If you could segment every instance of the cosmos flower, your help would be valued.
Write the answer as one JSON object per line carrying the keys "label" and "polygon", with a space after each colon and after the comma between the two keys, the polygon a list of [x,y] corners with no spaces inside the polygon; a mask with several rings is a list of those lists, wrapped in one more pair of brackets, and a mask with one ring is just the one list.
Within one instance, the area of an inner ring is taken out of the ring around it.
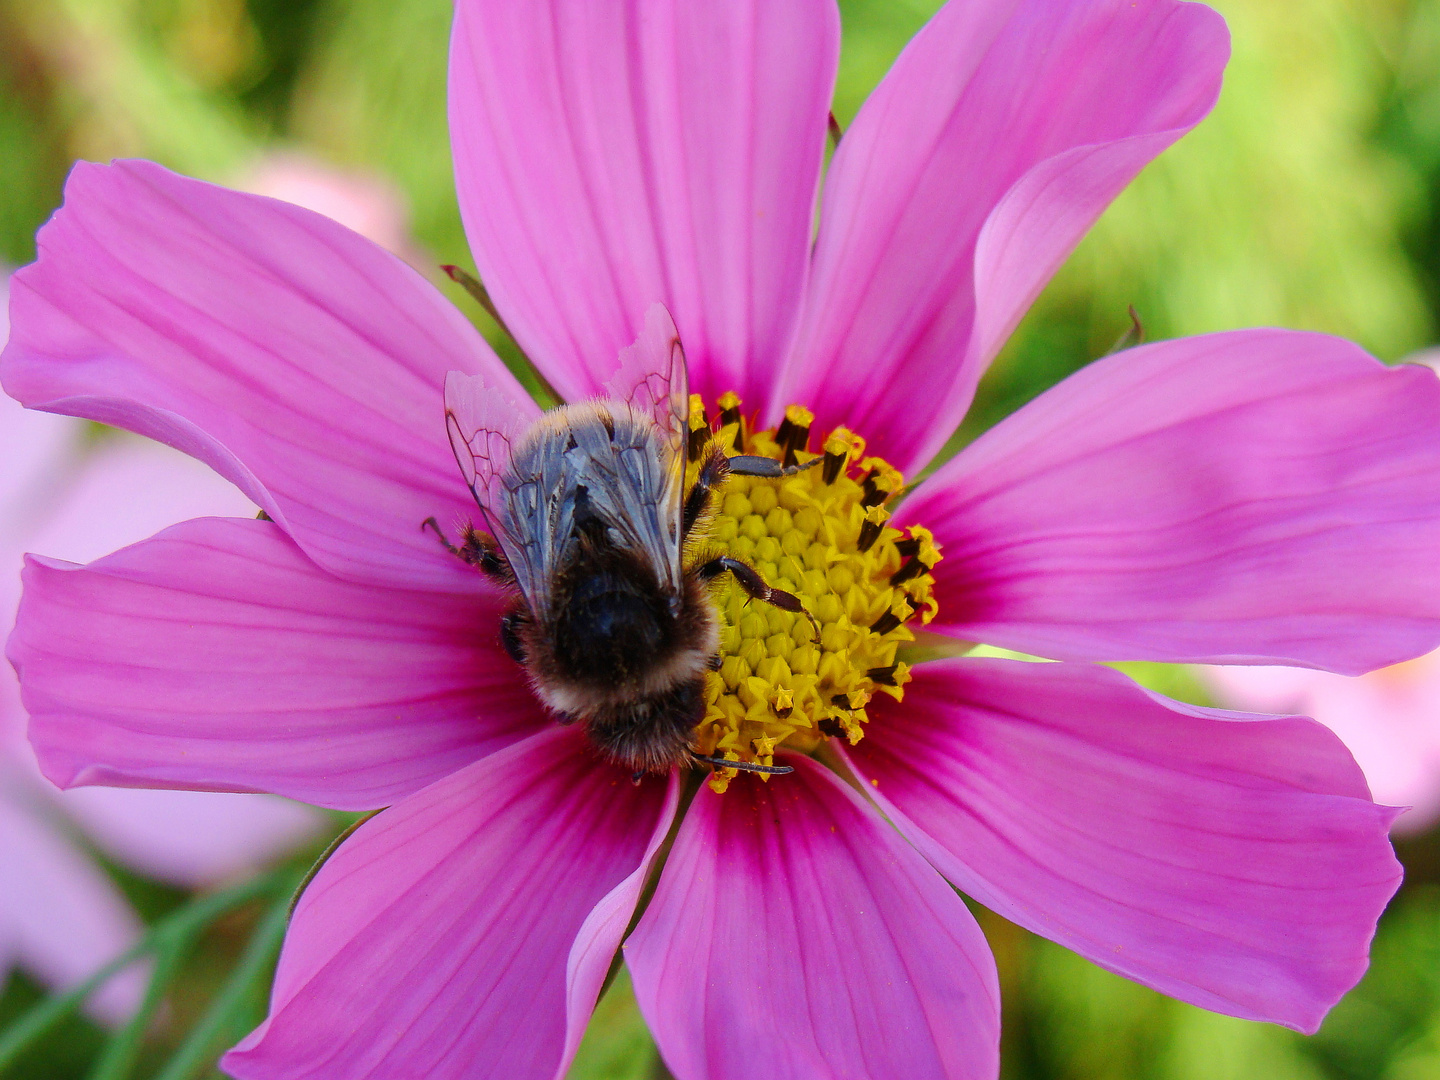
{"label": "cosmos flower", "polygon": [[[138,936],[140,924],[107,876],[71,836],[76,831],[129,868],[178,885],[196,887],[240,876],[314,833],[322,821],[306,807],[258,796],[93,788],[61,793],[41,777],[27,741],[17,685],[8,665],[0,675],[0,975],[15,963],[48,984],[61,988],[83,979],[125,949]],[[83,560],[142,538],[168,523],[198,514],[243,512],[248,501],[194,459],[132,435],[95,442],[83,421],[26,411],[9,398],[0,398],[0,615],[8,626],[19,599],[22,552],[32,546]],[[143,989],[144,973],[138,966],[114,978],[87,1003],[95,1017],[113,1023],[133,1010]],[[0,340],[8,330],[0,318]]]}
{"label": "cosmos flower", "polygon": [[[101,419],[183,448],[234,482],[272,520],[194,520],[85,566],[34,556],[11,642],[42,766],[54,781],[271,792],[347,810],[386,807],[334,853],[296,907],[265,1023],[223,1061],[243,1078],[560,1077],[622,941],[641,1009],[679,1079],[819,1076],[994,1077],[1000,1021],[995,969],[979,928],[947,880],[1001,914],[1127,976],[1199,1006],[1309,1031],[1363,972],[1376,918],[1400,880],[1380,808],[1341,742],[1316,722],[1199,709],[1154,696],[1095,660],[1286,662],[1355,673],[1424,653],[1440,640],[1440,381],[1422,367],[1386,368],[1350,343],[1319,335],[1260,329],[1147,345],[1099,361],[1023,408],[898,499],[960,421],[983,369],[1053,271],[1116,192],[1213,105],[1229,49],[1224,23],[1205,6],[1161,0],[969,0],[948,4],[912,42],[845,134],[830,165],[811,247],[840,29],[833,0],[524,4],[459,0],[452,46],[449,102],[460,204],[482,279],[518,343],[567,401],[600,394],[659,301],[671,313],[689,358],[693,438],[784,459],[824,461],[789,480],[728,482],[704,537],[802,598],[818,624],[715,593],[726,624],[696,743],[732,760],[785,762],[791,776],[629,779],[543,710],[496,632],[509,599],[419,527],[474,518],[442,421],[447,372],[517,426],[539,414],[468,321],[401,261],[311,212],[185,179],[145,162],[77,166],[35,264],[17,275],[0,382],[27,406]],[[920,633],[934,655],[978,640],[1060,661],[1046,664],[908,653]]]}

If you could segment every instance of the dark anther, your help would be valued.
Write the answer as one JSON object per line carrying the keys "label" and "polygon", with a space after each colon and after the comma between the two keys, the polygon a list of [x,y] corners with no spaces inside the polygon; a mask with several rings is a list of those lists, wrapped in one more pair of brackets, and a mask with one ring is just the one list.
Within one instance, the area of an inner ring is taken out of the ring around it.
{"label": "dark anther", "polygon": [[708,425],[689,431],[687,450],[687,460],[693,461],[699,460],[705,447],[711,438],[711,432]]}
{"label": "dark anther", "polygon": [[775,435],[775,441],[777,445],[783,449],[788,447],[796,426],[786,415],[777,428]]}
{"label": "dark anther", "polygon": [[902,558],[908,558],[918,554],[920,549],[920,539],[911,537],[903,540],[897,541],[895,546],[898,553]]}
{"label": "dark anther", "polygon": [[888,498],[890,493],[881,491],[875,483],[873,471],[863,480],[861,506],[868,508],[884,503]]}
{"label": "dark anther", "polygon": [[786,467],[795,467],[798,463],[797,452],[808,448],[809,428],[793,424],[793,429],[784,451],[783,460]]}
{"label": "dark anther", "polygon": [[796,424],[787,416],[776,430],[775,440],[782,452],[782,459],[785,466],[792,467],[798,464],[797,452],[807,448],[810,428],[805,425]]}
{"label": "dark anther", "polygon": [[870,627],[871,631],[879,635],[884,635],[901,625],[902,619],[892,612],[886,612]]}
{"label": "dark anther", "polygon": [[823,478],[826,485],[834,484],[839,477],[847,459],[848,454],[834,454],[826,451],[823,461]]}
{"label": "dark anther", "polygon": [[889,686],[896,686],[895,674],[898,664],[892,664],[887,666],[869,669],[866,673],[867,677],[877,684]]}
{"label": "dark anther", "polygon": [[843,726],[835,719],[831,717],[825,717],[818,722],[817,727],[822,734],[835,738],[843,737],[845,733]]}
{"label": "dark anther", "polygon": [[880,536],[883,528],[883,524],[866,519],[862,524],[857,540],[857,548],[860,553],[868,552]]}
{"label": "dark anther", "polygon": [[739,403],[733,407],[722,410],[720,417],[720,425],[722,429],[729,425],[735,425],[735,434],[733,442],[733,448],[738,451],[744,451],[744,425]]}
{"label": "dark anther", "polygon": [[791,773],[795,770],[790,766],[768,766],[760,764],[726,759],[722,757],[692,754],[693,760],[714,766],[716,770],[727,768],[735,769],[741,771],[774,775],[782,775]]}
{"label": "dark anther", "polygon": [[838,694],[831,697],[831,704],[837,707],[851,711],[855,708],[851,703],[847,694]]}
{"label": "dark anther", "polygon": [[901,567],[889,578],[889,584],[893,586],[898,585],[927,573],[930,569],[917,557],[913,557]]}

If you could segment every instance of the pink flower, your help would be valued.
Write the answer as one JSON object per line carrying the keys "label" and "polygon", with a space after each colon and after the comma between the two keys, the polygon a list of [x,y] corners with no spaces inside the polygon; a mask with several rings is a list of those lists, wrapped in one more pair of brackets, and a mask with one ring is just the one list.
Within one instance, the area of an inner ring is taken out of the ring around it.
{"label": "pink flower", "polygon": [[407,211],[403,195],[385,178],[362,171],[338,169],[302,152],[288,151],[268,154],[253,164],[241,177],[235,187],[241,190],[278,199],[324,214],[401,257],[417,268],[423,268],[425,261],[411,236]]}
{"label": "pink flower", "polygon": [[[82,980],[126,948],[139,933],[138,921],[104,873],[70,840],[66,829],[80,828],[108,854],[142,873],[192,887],[239,875],[312,834],[320,823],[309,809],[264,797],[96,788],[60,793],[41,777],[25,735],[17,685],[7,669],[0,676],[0,976],[14,963],[51,985],[62,987]],[[248,501],[203,466],[162,446],[127,436],[87,450],[84,422],[26,411],[8,398],[0,398],[0,615],[8,625],[19,599],[21,552],[32,546],[84,559],[144,537],[166,523],[196,514],[244,512]],[[137,967],[112,980],[89,1003],[96,1017],[113,1023],[131,1012],[143,991],[144,973]],[[8,332],[0,319],[0,340]]]}
{"label": "pink flower", "polygon": [[[542,5],[460,0],[452,45],[450,107],[460,201],[483,280],[519,343],[569,401],[600,393],[657,300],[673,313],[702,400],[737,391],[756,426],[726,397],[725,431],[770,452],[813,425],[839,469],[726,487],[713,538],[775,570],[814,606],[824,648],[788,613],[729,605],[701,747],[786,761],[793,775],[700,788],[679,819],[680,776],[634,784],[546,714],[496,638],[507,597],[418,527],[475,518],[441,421],[447,371],[483,379],[486,407],[515,424],[539,415],[470,324],[402,262],[314,213],[184,179],[144,162],[77,166],[35,265],[17,274],[4,388],[31,407],[103,419],[183,448],[229,478],[274,520],[195,520],[85,566],[34,556],[11,644],[45,772],[62,785],[104,783],[275,792],[337,808],[387,806],[328,861],[295,911],[266,1022],[224,1061],[239,1078],[561,1076],[672,826],[654,894],[623,946],[642,1010],[680,1079],[819,1076],[994,1077],[999,1028],[995,967],[977,926],[952,888],[1120,973],[1206,1008],[1310,1030],[1364,970],[1372,927],[1400,878],[1381,809],[1340,741],[1314,721],[1202,710],[1153,696],[1095,660],[1297,663],[1354,673],[1420,654],[1440,642],[1440,384],[1428,369],[1384,367],[1351,344],[1325,336],[1261,329],[1148,345],[1099,361],[997,426],[906,497],[887,528],[884,501],[954,430],[988,361],[1070,247],[1143,164],[1199,121],[1214,101],[1229,48],[1224,24],[1209,8],[1166,0],[972,0],[948,5],[912,43],[845,135],[827,175],[817,243],[810,242],[840,30],[831,0]],[[1057,658],[1051,665],[974,658],[856,668],[850,655],[892,655],[915,618],[941,633]],[[841,678],[854,688],[812,705],[809,695]],[[842,521],[821,483],[852,500]],[[863,796],[821,762],[856,773]]]}
{"label": "pink flower", "polygon": [[1202,673],[1220,701],[1235,707],[1263,711],[1293,711],[1309,714],[1335,732],[1353,753],[1377,799],[1384,804],[1411,808],[1395,820],[1394,831],[1412,833],[1426,829],[1440,817],[1440,651],[1410,661],[1353,678],[1322,671],[1281,667],[1207,668]]}

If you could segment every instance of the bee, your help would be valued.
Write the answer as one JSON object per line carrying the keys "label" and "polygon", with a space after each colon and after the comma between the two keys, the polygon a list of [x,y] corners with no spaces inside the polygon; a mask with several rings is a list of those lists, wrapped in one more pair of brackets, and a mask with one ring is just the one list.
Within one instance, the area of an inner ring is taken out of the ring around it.
{"label": "bee", "polygon": [[706,446],[696,483],[685,493],[689,415],[688,378],[680,338],[665,307],[655,304],[636,343],[621,353],[619,370],[602,399],[554,408],[526,426],[508,400],[479,377],[450,371],[445,386],[446,423],[451,445],[488,531],[466,525],[459,548],[447,541],[433,517],[426,522],[448,549],[515,594],[499,628],[503,648],[525,669],[537,697],[565,723],[580,723],[601,755],[641,776],[695,763],[767,773],[789,773],[791,768],[730,761],[697,753],[693,733],[705,715],[705,678],[719,663],[719,623],[709,583],[728,572],[752,598],[810,617],[795,595],[769,586],[751,566],[726,556],[682,558],[688,539],[728,474],[780,477],[802,469],[763,457],[729,456],[714,442]]}

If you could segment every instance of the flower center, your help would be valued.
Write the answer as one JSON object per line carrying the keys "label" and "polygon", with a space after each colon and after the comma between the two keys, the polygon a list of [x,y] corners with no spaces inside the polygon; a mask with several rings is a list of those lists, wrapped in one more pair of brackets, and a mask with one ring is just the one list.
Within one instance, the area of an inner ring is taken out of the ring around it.
{"label": "flower center", "polygon": [[[713,437],[729,455],[761,455],[792,466],[824,457],[820,464],[779,480],[731,475],[716,495],[711,518],[691,533],[685,561],[724,554],[754,566],[769,585],[797,595],[818,626],[818,638],[808,618],[751,600],[729,574],[718,579],[713,594],[720,615],[720,667],[707,678],[707,714],[695,733],[699,753],[769,765],[778,746],[809,753],[828,738],[845,737],[852,745],[863,738],[867,705],[878,691],[901,700],[909,668],[895,659],[897,646],[914,638],[907,626],[915,617],[927,624],[937,612],[932,571],[941,556],[928,529],[890,527],[886,503],[905,486],[901,474],[880,458],[864,456],[864,440],[844,427],[824,439],[822,456],[807,451],[812,412],[792,405],[778,429],[751,432],[733,392],[720,398],[719,432],[715,434],[699,395],[691,397],[688,488],[695,482],[703,449]],[[721,769],[709,782],[723,792],[736,771]]]}

